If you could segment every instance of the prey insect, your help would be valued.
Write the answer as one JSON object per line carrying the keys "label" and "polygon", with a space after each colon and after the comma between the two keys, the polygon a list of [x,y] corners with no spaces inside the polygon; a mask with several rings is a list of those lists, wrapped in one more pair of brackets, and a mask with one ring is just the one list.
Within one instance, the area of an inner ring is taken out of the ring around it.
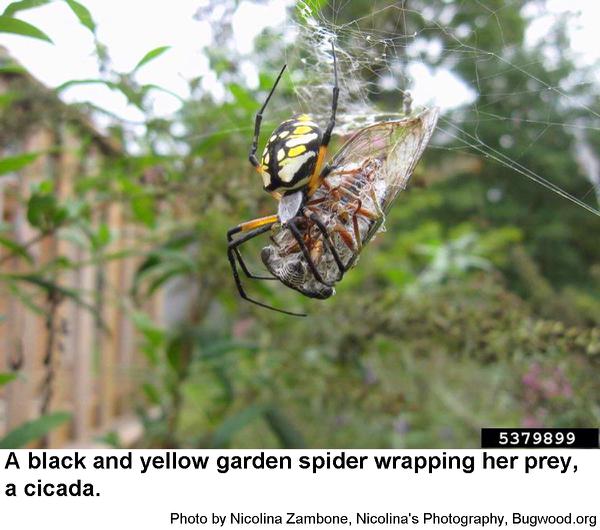
{"label": "prey insect", "polygon": [[[334,286],[355,263],[361,249],[382,225],[386,211],[400,189],[404,187],[430,138],[437,119],[437,109],[426,111],[412,118],[378,123],[360,130],[347,142],[329,164],[324,163],[335,122],[339,91],[335,49],[332,43],[334,81],[330,117],[324,132],[307,114],[298,114],[280,124],[272,133],[259,160],[256,156],[263,114],[286,68],[282,68],[262,107],[256,115],[253,139],[249,154],[249,161],[261,175],[264,189],[279,201],[277,214],[241,223],[227,232],[228,258],[239,295],[244,299],[261,307],[296,316],[305,315],[274,307],[253,298],[247,294],[240,277],[240,269],[248,279],[277,280],[307,296],[325,299],[334,293]],[[260,256],[272,276],[260,276],[249,271],[239,248],[248,241],[273,230],[272,245],[264,248]]]}

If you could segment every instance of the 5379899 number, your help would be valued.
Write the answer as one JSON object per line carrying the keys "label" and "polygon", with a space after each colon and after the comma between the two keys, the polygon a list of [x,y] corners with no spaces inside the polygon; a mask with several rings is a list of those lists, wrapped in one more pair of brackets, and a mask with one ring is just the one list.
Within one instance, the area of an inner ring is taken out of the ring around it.
{"label": "5379899 number", "polygon": [[561,432],[543,431],[526,432],[510,431],[501,431],[499,434],[499,445],[514,445],[518,446],[523,445],[527,446],[534,445],[556,446],[557,445],[573,445],[576,439],[575,433],[571,431],[565,433]]}
{"label": "5379899 number", "polygon": [[599,448],[599,429],[583,429],[579,428],[569,429],[534,429],[516,428],[514,429],[482,429],[481,436],[481,448]]}

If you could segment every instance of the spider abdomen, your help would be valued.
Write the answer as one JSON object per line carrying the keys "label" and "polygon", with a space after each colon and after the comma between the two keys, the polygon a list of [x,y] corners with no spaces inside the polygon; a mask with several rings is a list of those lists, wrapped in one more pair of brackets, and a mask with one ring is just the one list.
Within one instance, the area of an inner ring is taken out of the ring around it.
{"label": "spider abdomen", "polygon": [[295,190],[307,185],[310,177],[314,171],[322,138],[322,132],[318,125],[306,114],[295,115],[295,116],[279,125],[271,135],[266,145],[261,160],[264,189],[271,192]]}

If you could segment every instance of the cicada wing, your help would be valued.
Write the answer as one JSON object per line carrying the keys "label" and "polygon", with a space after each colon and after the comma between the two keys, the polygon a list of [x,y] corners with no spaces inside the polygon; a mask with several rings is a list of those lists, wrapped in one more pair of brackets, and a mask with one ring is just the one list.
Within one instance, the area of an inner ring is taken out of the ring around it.
{"label": "cicada wing", "polygon": [[382,162],[380,180],[386,188],[381,198],[381,208],[383,212],[387,211],[396,197],[406,186],[432,135],[436,125],[439,113],[438,107],[425,110],[414,116],[396,120],[383,121],[364,128],[355,133],[342,147],[335,156],[330,164],[333,170],[354,165],[361,165],[366,160],[376,160]]}
{"label": "cicada wing", "polygon": [[386,213],[396,197],[406,186],[425,150],[435,129],[439,114],[439,108],[432,108],[422,112],[400,128],[398,135],[388,155],[384,170],[384,177],[388,188],[382,208]]}

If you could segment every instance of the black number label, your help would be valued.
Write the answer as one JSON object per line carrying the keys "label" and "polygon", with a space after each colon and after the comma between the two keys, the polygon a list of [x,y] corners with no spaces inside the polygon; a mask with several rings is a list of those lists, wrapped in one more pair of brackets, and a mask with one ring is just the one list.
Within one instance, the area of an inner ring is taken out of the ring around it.
{"label": "black number label", "polygon": [[599,448],[599,429],[587,429],[575,428],[573,429],[482,429],[481,440],[483,448]]}

